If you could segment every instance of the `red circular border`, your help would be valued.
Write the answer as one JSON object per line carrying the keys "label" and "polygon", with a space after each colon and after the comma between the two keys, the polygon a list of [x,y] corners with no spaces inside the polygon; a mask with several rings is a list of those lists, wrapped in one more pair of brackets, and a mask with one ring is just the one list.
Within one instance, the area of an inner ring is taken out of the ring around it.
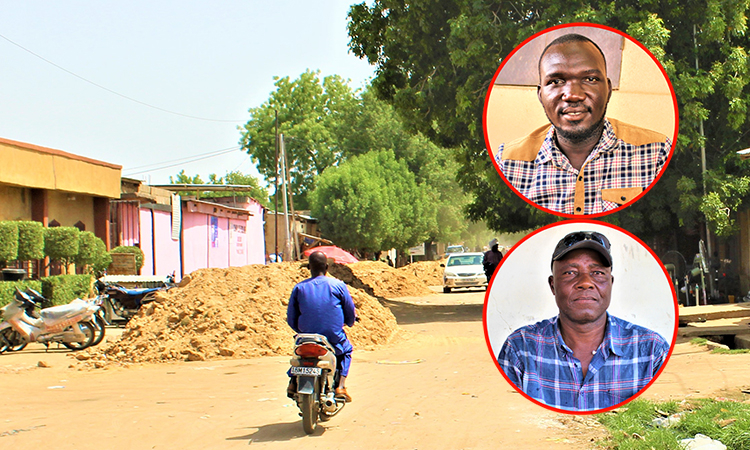
{"label": "red circular border", "polygon": [[504,59],[496,71],[489,86],[485,99],[483,111],[483,132],[487,151],[496,170],[508,187],[517,195],[529,204],[540,210],[557,216],[569,218],[578,218],[582,216],[558,212],[541,206],[531,201],[523,195],[505,178],[496,161],[489,140],[487,129],[487,110],[491,93],[496,79],[504,66],[518,50],[537,37],[554,30],[573,27],[587,27],[600,28],[620,35],[634,43],[650,56],[653,61],[661,71],[668,85],[671,92],[674,110],[675,126],[672,138],[672,145],[665,165],[648,187],[633,199],[625,204],[611,210],[592,214],[585,214],[586,218],[598,218],[622,210],[642,198],[659,180],[668,166],[674,153],[679,127],[679,113],[677,101],[673,86],[663,67],[650,51],[640,42],[623,32],[604,25],[581,22],[576,22],[551,27],[536,33],[525,40],[513,49],[509,55]]}
{"label": "red circular border", "polygon": [[[670,278],[663,264],[650,247],[635,235],[617,226],[599,221],[584,219],[578,220],[569,220],[557,222],[538,229],[528,234],[510,249],[500,263],[490,281],[485,296],[482,319],[485,339],[488,350],[497,369],[508,383],[519,393],[530,401],[551,411],[558,413],[578,415],[588,415],[602,413],[623,406],[639,396],[653,384],[661,374],[670,359],[676,343],[679,321],[678,299]],[[572,223],[593,224],[610,228],[626,234],[647,250],[656,261],[660,263],[663,274],[668,279],[673,298],[674,310],[674,330],[669,351],[667,356],[656,374],[649,383],[628,399],[607,408],[588,411],[573,411],[552,407],[532,398],[512,383],[500,366],[491,346],[487,324],[487,315],[488,301],[495,277],[499,272],[503,264],[507,261],[509,256],[527,240],[533,236],[551,228]]]}

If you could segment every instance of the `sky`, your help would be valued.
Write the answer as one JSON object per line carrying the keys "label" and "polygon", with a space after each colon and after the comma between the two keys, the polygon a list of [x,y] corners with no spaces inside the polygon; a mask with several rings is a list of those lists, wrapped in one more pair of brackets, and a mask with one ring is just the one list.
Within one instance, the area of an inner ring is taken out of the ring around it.
{"label": "sky", "polygon": [[327,0],[319,2],[288,0],[273,2],[254,0],[236,1],[150,0],[107,1],[97,0],[0,0],[0,137],[59,150],[122,166],[122,175],[152,184],[165,184],[181,170],[207,181],[209,173],[222,176],[229,171],[258,174],[248,155],[239,149],[240,130],[249,118],[248,109],[260,106],[274,89],[274,76],[296,78],[307,69],[320,70],[322,76],[337,74],[349,80],[351,88],[362,88],[373,75],[374,68],[348,51],[347,12],[355,0]]}

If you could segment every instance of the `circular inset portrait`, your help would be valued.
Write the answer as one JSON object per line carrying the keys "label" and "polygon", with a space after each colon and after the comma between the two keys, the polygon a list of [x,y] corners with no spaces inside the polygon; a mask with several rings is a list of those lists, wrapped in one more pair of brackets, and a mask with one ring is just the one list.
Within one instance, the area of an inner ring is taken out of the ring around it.
{"label": "circular inset portrait", "polygon": [[534,35],[513,50],[498,68],[486,98],[483,118],[486,144],[497,170],[511,189],[531,204],[550,213],[570,217],[585,215],[598,217],[629,205],[639,198],[658,180],[671,157],[678,126],[677,102],[670,82],[662,66],[642,44],[623,33],[604,26],[578,23],[554,27]]}
{"label": "circular inset portrait", "polygon": [[581,220],[561,222],[536,231],[514,246],[503,259],[492,280],[486,296],[484,310],[484,330],[490,352],[499,370],[515,389],[533,402],[558,412],[588,414],[613,409],[636,397],[654,381],[665,365],[673,348],[678,326],[677,301],[671,282],[665,269],[650,249],[638,239],[622,229],[600,222]]}

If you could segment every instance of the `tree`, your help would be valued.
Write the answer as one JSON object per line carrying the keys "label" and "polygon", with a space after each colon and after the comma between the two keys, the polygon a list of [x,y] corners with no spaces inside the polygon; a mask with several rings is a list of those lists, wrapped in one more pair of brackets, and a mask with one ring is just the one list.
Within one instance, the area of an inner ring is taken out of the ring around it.
{"label": "tree", "polygon": [[19,235],[17,223],[10,221],[2,221],[0,224],[0,264],[4,267],[6,263],[17,259],[18,251],[18,237]]}
{"label": "tree", "polygon": [[79,236],[79,243],[78,252],[75,258],[76,265],[83,268],[88,266],[88,270],[94,273],[99,273],[104,271],[110,264],[112,260],[111,255],[107,252],[105,243],[92,232],[88,231],[82,231]]}
{"label": "tree", "polygon": [[337,167],[330,167],[319,177],[315,188],[310,195],[311,210],[313,215],[319,219],[322,233],[343,247],[375,252],[392,248],[403,250],[424,241],[435,220],[434,212],[430,211],[429,197],[423,185],[419,185],[404,162],[396,159],[392,150],[370,151],[360,156],[354,156]]}
{"label": "tree", "polygon": [[312,72],[308,70],[293,81],[289,77],[275,78],[276,89],[262,106],[249,109],[250,120],[245,124],[240,143],[256,164],[268,184],[273,183],[276,176],[276,129],[276,110],[278,114],[279,133],[284,134],[287,162],[291,178],[289,188],[294,196],[294,205],[299,209],[307,209],[307,194],[312,188],[314,178],[327,168],[342,162],[343,151],[340,140],[346,117],[355,114],[357,99],[345,80],[337,75],[326,76],[321,80],[318,72]]}
{"label": "tree", "polygon": [[[735,150],[750,146],[750,137],[745,130],[750,96],[748,66],[747,3],[730,0],[644,2],[632,0],[620,2],[546,1],[495,2],[466,0],[429,0],[407,3],[394,0],[377,0],[369,6],[365,3],[351,7],[349,29],[351,51],[377,66],[377,75],[372,84],[380,98],[392,103],[409,128],[421,131],[438,145],[456,148],[460,165],[459,182],[474,198],[466,210],[471,219],[485,219],[494,230],[518,231],[556,220],[525,204],[506,187],[491,165],[483,140],[481,122],[484,98],[496,66],[516,45],[534,33],[557,24],[583,21],[608,25],[640,40],[661,62],[673,82],[680,109],[680,134],[670,166],[655,188],[633,206],[605,218],[645,237],[659,233],[670,234],[680,226],[694,227],[707,214],[714,232],[724,234],[733,232],[733,214],[745,202],[750,166],[736,157]],[[701,146],[705,144],[709,171],[706,178],[707,195],[703,195],[700,153]],[[706,135],[699,134],[701,119]]]}
{"label": "tree", "polygon": [[78,253],[79,247],[79,241],[80,229],[73,227],[54,227],[45,229],[45,248],[44,246],[45,255],[54,261],[60,261],[63,265],[63,271],[66,272],[68,265],[73,262]]}
{"label": "tree", "polygon": [[25,261],[34,260],[44,258],[44,227],[41,222],[31,221],[17,221],[19,235],[18,242],[18,261]]}
{"label": "tree", "polygon": [[[192,177],[185,174],[185,170],[181,170],[174,178],[170,176],[170,184],[200,184],[231,185],[248,186],[247,190],[239,191],[244,196],[250,196],[266,208],[270,207],[269,195],[267,189],[260,186],[258,179],[251,175],[242,173],[238,171],[227,172],[224,177],[219,177],[215,174],[210,174],[208,183],[204,182],[198,174]],[[231,195],[235,195],[234,192],[205,190],[200,193],[200,197],[225,197]],[[196,191],[186,193],[192,195],[199,195]]]}

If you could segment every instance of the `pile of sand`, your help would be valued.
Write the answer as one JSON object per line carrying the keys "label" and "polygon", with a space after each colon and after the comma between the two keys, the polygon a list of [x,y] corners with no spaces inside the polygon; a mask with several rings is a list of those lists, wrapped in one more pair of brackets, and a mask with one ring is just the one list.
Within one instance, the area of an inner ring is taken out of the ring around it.
{"label": "pile of sand", "polygon": [[[155,301],[144,306],[128,324],[120,340],[111,344],[76,353],[76,357],[100,368],[109,362],[132,363],[187,360],[192,361],[220,358],[243,358],[267,355],[291,355],[293,340],[293,332],[286,323],[286,310],[289,296],[294,285],[309,276],[309,271],[298,263],[291,262],[271,265],[253,265],[235,268],[199,270],[184,278],[179,287],[158,294]],[[396,335],[399,329],[391,312],[366,292],[349,286],[360,320],[353,328],[345,328],[356,349],[370,349],[387,343]]]}
{"label": "pile of sand", "polygon": [[410,296],[422,296],[435,294],[427,287],[431,284],[422,279],[413,271],[404,268],[396,269],[381,261],[362,261],[357,263],[344,265],[334,264],[329,267],[330,274],[340,279],[350,286],[363,290],[372,296],[384,298],[392,298]]}
{"label": "pile of sand", "polygon": [[418,280],[428,286],[443,286],[443,276],[445,268],[440,266],[440,264],[445,264],[448,259],[441,259],[443,260],[431,261],[423,261],[415,262],[400,268],[398,270],[405,274],[413,276]]}

